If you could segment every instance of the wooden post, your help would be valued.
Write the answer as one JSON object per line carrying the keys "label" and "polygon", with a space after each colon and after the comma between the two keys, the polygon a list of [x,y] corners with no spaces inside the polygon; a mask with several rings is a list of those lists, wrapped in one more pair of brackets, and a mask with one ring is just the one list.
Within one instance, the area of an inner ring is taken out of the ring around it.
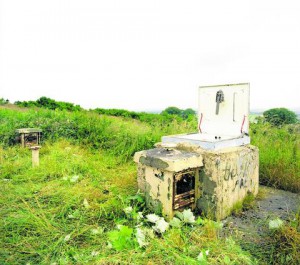
{"label": "wooden post", "polygon": [[25,135],[23,132],[21,135],[21,146],[24,147],[25,147]]}
{"label": "wooden post", "polygon": [[39,166],[39,149],[42,147],[40,146],[33,146],[29,148],[32,150],[32,166],[35,167]]}

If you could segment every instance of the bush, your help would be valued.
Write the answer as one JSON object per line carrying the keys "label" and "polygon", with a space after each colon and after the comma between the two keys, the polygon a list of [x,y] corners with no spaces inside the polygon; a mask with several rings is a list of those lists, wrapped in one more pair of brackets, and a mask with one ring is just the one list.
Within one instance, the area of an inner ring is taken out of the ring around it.
{"label": "bush", "polygon": [[297,123],[297,116],[294,112],[289,110],[285,108],[274,108],[269,110],[268,110],[263,113],[265,120],[275,126],[281,126],[284,124],[293,124]]}
{"label": "bush", "polygon": [[[167,124],[174,122],[183,122],[184,119],[193,124],[192,126],[196,126],[196,118],[195,111],[191,109],[181,110],[175,107],[169,107],[174,108],[179,110],[181,112],[174,112],[165,110],[160,114],[141,112],[137,112],[120,109],[109,109],[97,108],[92,110],[101,115],[105,115],[135,119],[140,121],[145,122],[155,127],[160,126],[170,126]],[[175,113],[180,113],[180,115],[174,114]]]}
{"label": "bush", "polygon": [[173,106],[167,108],[160,113],[163,115],[170,115],[179,117],[183,119],[189,119],[190,117],[194,117],[196,116],[196,112],[192,109],[190,108],[183,110]]}
{"label": "bush", "polygon": [[[114,155],[118,155],[128,161],[136,151],[152,148],[155,143],[159,141],[163,135],[178,133],[190,132],[196,130],[196,123],[173,120],[167,123],[159,121],[154,118],[151,123],[138,121],[130,119],[110,117],[105,115],[99,116],[96,112],[90,111],[85,111],[71,112],[56,110],[54,111],[41,109],[37,112],[36,110],[29,110],[25,112],[21,112],[12,110],[0,110],[0,144],[7,146],[15,143],[15,130],[19,128],[24,128],[29,127],[42,129],[43,132],[42,139],[47,140],[55,141],[61,138],[65,138],[75,143],[80,143],[96,149],[103,149]],[[153,115],[162,116],[158,114],[144,114],[142,117],[149,118]]]}
{"label": "bush", "polygon": [[4,105],[9,103],[9,100],[7,99],[5,100],[4,98],[0,98],[0,105]]}
{"label": "bush", "polygon": [[44,97],[42,97],[35,101],[17,101],[13,104],[23,107],[36,107],[45,108],[53,110],[59,109],[58,110],[77,111],[81,110],[82,108],[78,105],[74,105],[73,103],[58,101],[56,101],[50,98]]}

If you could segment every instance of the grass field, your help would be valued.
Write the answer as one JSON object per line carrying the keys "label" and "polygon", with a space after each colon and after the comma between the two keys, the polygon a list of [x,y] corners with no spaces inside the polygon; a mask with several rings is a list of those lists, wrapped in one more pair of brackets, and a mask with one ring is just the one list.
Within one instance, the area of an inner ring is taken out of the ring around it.
{"label": "grass field", "polygon": [[[138,193],[136,179],[136,168],[131,158],[135,151],[150,148],[163,135],[184,132],[193,132],[196,128],[196,121],[173,120],[166,125],[163,120],[146,122],[129,118],[113,117],[85,111],[70,113],[65,111],[0,109],[0,180],[2,189],[0,197],[0,234],[0,264],[228,264],[259,264],[260,260],[250,253],[243,250],[235,239],[220,237],[221,223],[198,217],[193,225],[185,224],[180,227],[171,227],[163,234],[153,234],[152,225],[145,217],[149,212],[144,207],[143,199]],[[299,134],[297,127],[276,129],[265,125],[258,124],[252,126],[252,143],[260,148],[260,173],[263,183],[299,192]],[[44,132],[44,140],[40,154],[40,167],[32,168],[30,151],[13,145],[14,139],[14,129],[22,127],[41,127]],[[143,231],[147,245],[141,247],[138,240],[140,231]],[[132,211],[125,211],[132,206]]]}

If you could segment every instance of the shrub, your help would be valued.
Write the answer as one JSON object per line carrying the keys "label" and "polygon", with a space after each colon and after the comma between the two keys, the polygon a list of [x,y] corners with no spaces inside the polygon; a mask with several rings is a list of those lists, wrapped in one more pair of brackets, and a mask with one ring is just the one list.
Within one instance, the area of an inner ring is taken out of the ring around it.
{"label": "shrub", "polygon": [[289,110],[285,108],[274,108],[269,110],[268,110],[263,113],[265,120],[275,126],[281,126],[284,124],[293,124],[297,123],[297,116],[294,112]]}
{"label": "shrub", "polygon": [[9,100],[7,99],[5,100],[4,98],[0,98],[0,105],[4,105],[9,103]]}
{"label": "shrub", "polygon": [[17,101],[13,104],[23,107],[36,107],[45,108],[53,110],[59,109],[58,110],[77,111],[81,110],[82,108],[78,105],[74,105],[73,103],[58,101],[56,101],[50,98],[44,97],[42,97],[35,101]]}
{"label": "shrub", "polygon": [[188,108],[184,110],[178,108],[173,106],[171,106],[162,111],[161,114],[165,116],[168,115],[175,116],[179,117],[183,119],[190,119],[190,117],[194,117],[196,116],[196,112],[193,109],[189,108]]}

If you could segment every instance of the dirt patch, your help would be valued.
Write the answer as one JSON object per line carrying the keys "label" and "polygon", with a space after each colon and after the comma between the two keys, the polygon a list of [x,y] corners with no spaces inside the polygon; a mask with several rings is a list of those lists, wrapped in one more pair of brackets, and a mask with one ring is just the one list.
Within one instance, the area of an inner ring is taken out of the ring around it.
{"label": "dirt patch", "polygon": [[257,199],[254,208],[243,212],[237,216],[230,216],[223,221],[224,227],[224,232],[228,233],[232,230],[236,229],[240,231],[246,233],[255,231],[259,234],[262,229],[262,224],[266,224],[269,220],[274,219],[278,217],[282,219],[287,221],[294,217],[295,214],[300,207],[300,194],[293,193],[286,191],[271,188],[263,186],[260,186],[260,198]]}
{"label": "dirt patch", "polygon": [[237,216],[230,216],[223,221],[224,227],[220,235],[226,237],[230,236],[237,240],[244,249],[249,251],[250,253],[259,258],[265,256],[268,251],[269,245],[268,247],[269,227],[269,221],[278,218],[283,220],[287,223],[295,219],[295,213],[300,210],[300,194],[293,193],[286,191],[260,186],[259,198],[256,201],[255,205],[252,209],[242,212]]}

